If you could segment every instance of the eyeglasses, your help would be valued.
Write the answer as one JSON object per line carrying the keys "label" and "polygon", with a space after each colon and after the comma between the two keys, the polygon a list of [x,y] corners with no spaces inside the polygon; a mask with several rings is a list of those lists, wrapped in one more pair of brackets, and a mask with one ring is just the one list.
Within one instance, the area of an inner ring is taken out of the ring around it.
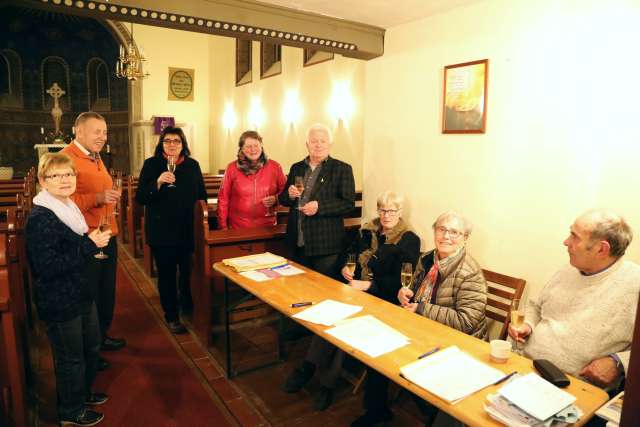
{"label": "eyeglasses", "polygon": [[73,173],[65,173],[63,174],[57,174],[45,175],[44,178],[52,181],[59,182],[63,179],[70,178],[75,178],[77,174]]}
{"label": "eyeglasses", "polygon": [[449,229],[445,227],[441,226],[439,226],[435,228],[435,230],[436,234],[440,236],[444,236],[448,233],[451,239],[457,239],[460,237],[464,234],[463,232],[453,229]]}
{"label": "eyeglasses", "polygon": [[394,217],[399,214],[399,209],[378,209],[378,212],[380,216],[386,215],[387,216]]}
{"label": "eyeglasses", "polygon": [[181,145],[182,143],[183,142],[179,139],[164,139],[163,142],[164,144],[169,145],[171,144],[176,145]]}

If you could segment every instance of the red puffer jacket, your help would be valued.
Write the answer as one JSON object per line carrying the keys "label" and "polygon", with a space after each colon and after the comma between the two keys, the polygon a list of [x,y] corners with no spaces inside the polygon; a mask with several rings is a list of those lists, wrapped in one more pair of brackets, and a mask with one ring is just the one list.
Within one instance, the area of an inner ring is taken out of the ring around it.
{"label": "red puffer jacket", "polygon": [[234,229],[263,226],[274,225],[277,219],[275,215],[267,216],[267,209],[262,202],[263,197],[276,196],[284,189],[286,178],[279,163],[269,159],[264,166],[255,174],[246,176],[239,170],[235,161],[230,163],[227,167],[218,196],[217,216],[219,228],[224,229],[230,228]]}

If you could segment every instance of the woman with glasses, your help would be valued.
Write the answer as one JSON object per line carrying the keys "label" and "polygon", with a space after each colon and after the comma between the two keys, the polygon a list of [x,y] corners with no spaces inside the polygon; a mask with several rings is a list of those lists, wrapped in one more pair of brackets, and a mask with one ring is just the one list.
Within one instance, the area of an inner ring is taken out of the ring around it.
{"label": "woman with glasses", "polygon": [[[397,296],[403,308],[483,340],[488,332],[485,315],[487,287],[481,268],[466,250],[466,242],[471,232],[471,224],[463,217],[453,212],[447,212],[440,215],[433,224],[435,248],[419,257],[411,286],[397,290]],[[352,425],[357,427],[370,426],[380,422],[390,420],[393,416],[386,403],[388,378],[373,372],[367,378],[364,388],[364,400],[365,414],[356,420]],[[438,412],[436,408],[416,397],[418,405],[426,418],[426,425],[431,425]],[[443,418],[448,416],[442,412]]]}
{"label": "woman with glasses", "polygon": [[[207,196],[201,170],[198,162],[191,157],[186,138],[181,128],[167,127],[162,131],[153,156],[145,160],[140,176],[135,200],[145,207],[145,238],[151,248],[158,274],[158,286],[161,304],[168,327],[173,334],[183,334],[188,332],[180,320],[179,309],[184,315],[192,313],[193,305],[190,289],[191,260],[194,249],[194,205],[197,200],[206,200]],[[179,280],[176,282],[176,274],[179,270]]]}
{"label": "woman with glasses", "polygon": [[[354,241],[343,258],[342,275],[349,285],[356,289],[366,292],[397,305],[396,295],[401,287],[401,270],[404,263],[415,266],[420,250],[420,239],[402,219],[403,197],[391,191],[385,191],[377,198],[377,211],[380,216],[363,225]],[[318,370],[321,387],[314,400],[315,409],[324,411],[333,401],[333,390],[339,377],[345,353],[318,336],[314,336],[303,365],[292,372],[284,386],[284,390],[290,393],[300,390],[305,383],[310,380],[316,370]],[[347,261],[351,257],[355,258],[355,272]]]}
{"label": "woman with glasses", "polygon": [[266,157],[264,152],[262,138],[257,131],[245,131],[239,137],[237,159],[228,164],[218,196],[217,216],[219,228],[224,230],[274,225],[277,220],[277,196],[285,188],[286,178],[279,163]]}
{"label": "woman with glasses", "polygon": [[91,388],[97,371],[101,338],[96,308],[85,272],[85,266],[97,252],[108,244],[111,235],[110,231],[100,232],[98,228],[87,234],[89,228],[79,208],[69,197],[76,189],[76,169],[70,157],[60,153],[47,153],[41,157],[38,168],[38,177],[41,190],[33,199],[33,208],[28,217],[25,231],[28,260],[33,278],[34,299],[39,317],[46,325],[46,332],[51,345],[55,366],[58,416],[61,424],[84,425],[95,425],[104,418],[104,414],[88,409],[89,405],[100,405],[108,400],[104,393],[92,393]]}

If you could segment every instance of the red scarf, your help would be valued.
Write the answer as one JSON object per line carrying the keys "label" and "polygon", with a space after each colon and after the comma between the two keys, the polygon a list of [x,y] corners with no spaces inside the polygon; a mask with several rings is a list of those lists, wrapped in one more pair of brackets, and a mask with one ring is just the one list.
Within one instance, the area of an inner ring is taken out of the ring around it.
{"label": "red scarf", "polygon": [[[175,161],[176,166],[181,164],[184,160],[184,156],[182,155],[180,155],[176,161],[176,163]],[[167,161],[169,156],[164,152],[163,153],[162,152],[163,156]]]}

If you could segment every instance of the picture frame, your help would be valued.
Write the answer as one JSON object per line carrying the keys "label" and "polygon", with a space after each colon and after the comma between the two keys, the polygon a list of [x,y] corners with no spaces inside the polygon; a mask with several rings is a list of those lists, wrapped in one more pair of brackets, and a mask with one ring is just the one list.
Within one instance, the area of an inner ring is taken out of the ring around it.
{"label": "picture frame", "polygon": [[488,59],[474,61],[444,66],[443,100],[442,113],[442,133],[451,134],[485,133],[486,127],[488,84]]}

